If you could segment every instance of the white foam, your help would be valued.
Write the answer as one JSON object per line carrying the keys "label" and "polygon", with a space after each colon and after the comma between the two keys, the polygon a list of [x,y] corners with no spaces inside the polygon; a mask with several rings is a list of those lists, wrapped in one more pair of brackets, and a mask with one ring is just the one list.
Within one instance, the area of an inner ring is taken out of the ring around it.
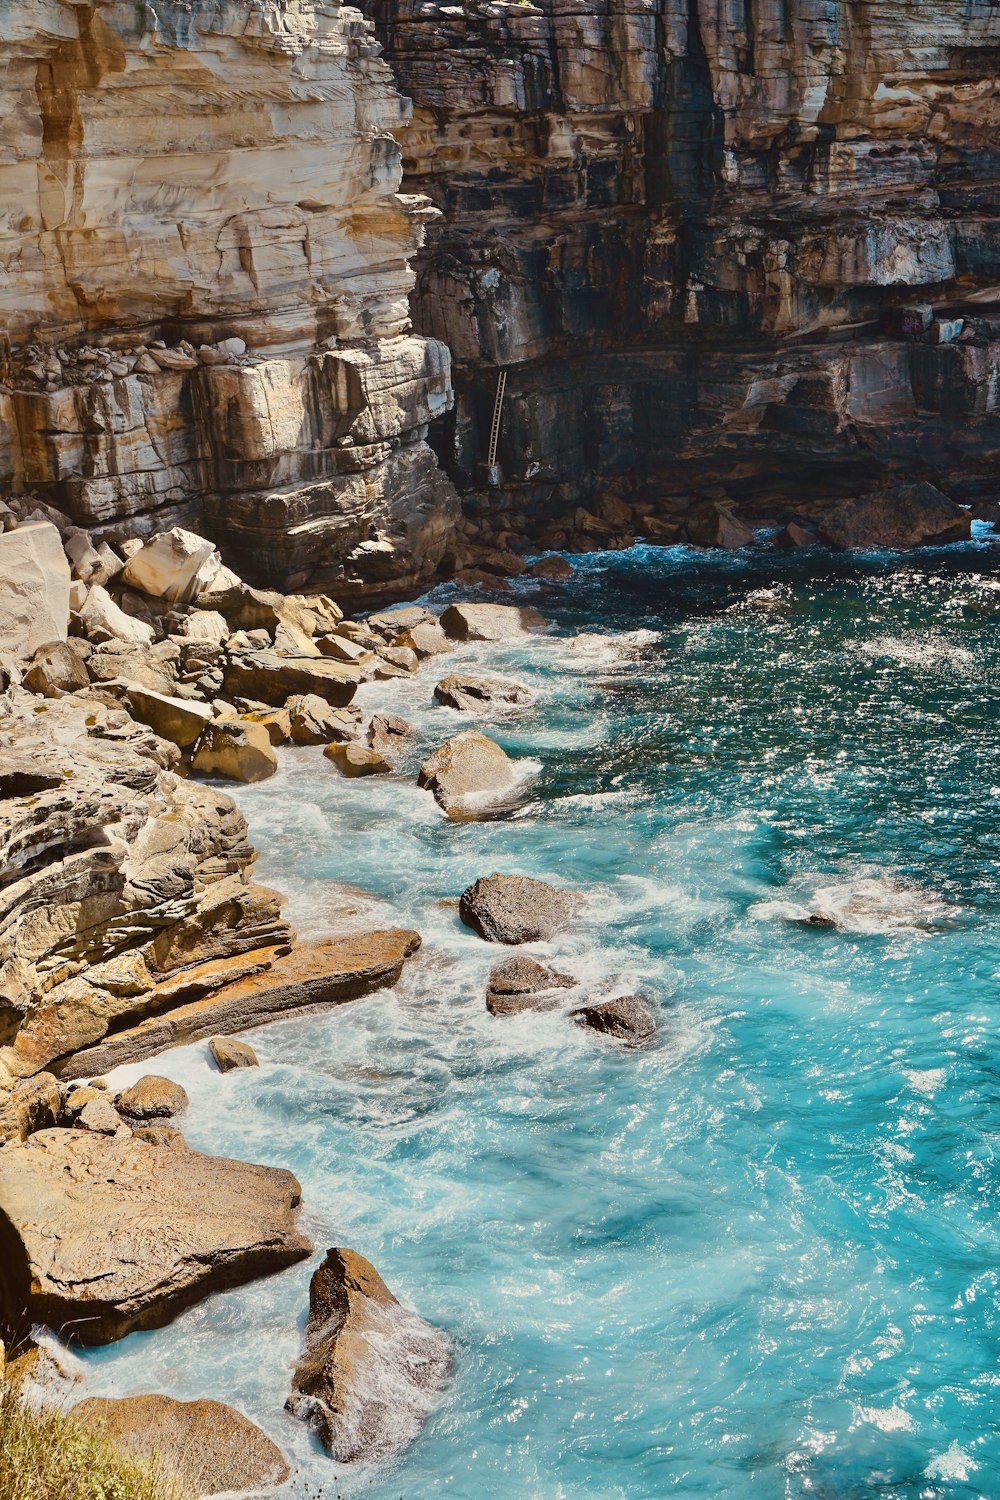
{"label": "white foam", "polygon": [[933,1456],[923,1472],[926,1478],[948,1481],[967,1482],[971,1474],[978,1466],[967,1452],[961,1448],[957,1441],[953,1441],[944,1453]]}

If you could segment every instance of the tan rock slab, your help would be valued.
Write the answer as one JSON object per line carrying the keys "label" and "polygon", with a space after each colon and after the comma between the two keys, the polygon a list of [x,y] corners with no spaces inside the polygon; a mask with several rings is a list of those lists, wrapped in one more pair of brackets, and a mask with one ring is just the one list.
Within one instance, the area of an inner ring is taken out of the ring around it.
{"label": "tan rock slab", "polygon": [[157,734],[184,749],[190,748],[212,721],[212,711],[208,706],[192,700],[163,695],[149,689],[133,685],[129,687],[127,698],[132,717],[152,728]]}
{"label": "tan rock slab", "polygon": [[389,774],[393,769],[376,748],[356,743],[328,744],[324,750],[324,756],[335,764],[343,776],[353,778]]}
{"label": "tan rock slab", "polygon": [[199,742],[192,761],[193,770],[202,775],[223,777],[246,783],[253,783],[266,779],[276,772],[278,764],[268,728],[263,724],[242,720],[218,720],[207,726]]}
{"label": "tan rock slab", "polygon": [[515,638],[527,631],[545,627],[549,622],[534,608],[475,602],[449,605],[442,614],[440,624],[449,638],[466,641],[500,641]]}
{"label": "tan rock slab", "polygon": [[159,1463],[196,1497],[224,1494],[233,1497],[256,1495],[282,1484],[290,1477],[291,1470],[280,1449],[257,1425],[228,1405],[212,1400],[181,1402],[163,1395],[141,1395],[123,1398],[88,1398],[76,1404],[69,1414],[77,1424],[97,1429],[117,1446],[124,1448],[143,1461]]}
{"label": "tan rock slab", "polygon": [[420,936],[410,929],[387,929],[301,943],[269,969],[215,989],[210,995],[149,1018],[135,1026],[109,1036],[53,1066],[53,1073],[66,1078],[89,1077],[114,1067],[147,1059],[170,1047],[246,1030],[298,1011],[352,1000],[397,983],[405,962],[420,946]]}
{"label": "tan rock slab", "polygon": [[0,535],[0,650],[28,659],[41,648],[68,639],[71,575],[59,532],[49,521],[23,525]]}
{"label": "tan rock slab", "polygon": [[352,700],[361,678],[358,666],[324,657],[305,657],[283,656],[271,649],[231,655],[225,669],[224,690],[227,696],[251,698],[274,707],[283,706],[289,697],[299,694],[315,694],[334,707],[346,707]]}
{"label": "tan rock slab", "polygon": [[129,1135],[112,1137],[76,1130],[49,1129],[0,1152],[0,1244],[5,1272],[2,1288],[3,1321],[12,1328],[36,1322],[67,1332],[86,1344],[108,1343],[135,1329],[159,1327],[206,1293],[279,1270],[310,1253],[312,1247],[296,1227],[295,1212],[300,1200],[299,1183],[287,1171],[148,1144]]}

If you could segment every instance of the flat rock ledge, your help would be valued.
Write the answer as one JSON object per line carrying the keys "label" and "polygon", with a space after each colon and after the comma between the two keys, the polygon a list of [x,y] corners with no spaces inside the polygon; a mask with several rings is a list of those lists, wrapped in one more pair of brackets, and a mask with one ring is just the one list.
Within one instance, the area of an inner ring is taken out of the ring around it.
{"label": "flat rock ledge", "polygon": [[301,1186],[290,1172],[151,1144],[128,1135],[114,1137],[83,1131],[50,1128],[0,1152],[0,1312],[5,1330],[15,1334],[33,1323],[42,1323],[87,1344],[106,1344],[137,1329],[157,1328],[210,1292],[275,1272],[311,1254],[312,1246],[295,1226]]}
{"label": "flat rock ledge", "polygon": [[255,1424],[227,1404],[212,1400],[181,1402],[161,1394],[120,1398],[88,1398],[76,1404],[69,1415],[76,1424],[92,1428],[142,1461],[160,1464],[194,1496],[203,1497],[224,1494],[232,1498],[267,1494],[290,1478],[291,1470],[279,1447]]}
{"label": "flat rock ledge", "polygon": [[397,983],[406,960],[420,948],[421,938],[414,930],[388,929],[299,943],[291,953],[276,958],[270,968],[226,984],[206,996],[148,1018],[131,1027],[106,1036],[97,1045],[83,1050],[57,1064],[52,1071],[65,1078],[90,1077],[126,1063],[141,1062],[169,1048],[249,1029],[298,1011],[350,1001]]}
{"label": "flat rock ledge", "polygon": [[401,1305],[368,1260],[348,1249],[332,1248],[313,1276],[303,1352],[295,1370],[287,1409],[314,1429],[331,1457],[343,1463],[384,1459],[414,1439],[431,1410],[450,1371],[452,1354],[449,1337]]}

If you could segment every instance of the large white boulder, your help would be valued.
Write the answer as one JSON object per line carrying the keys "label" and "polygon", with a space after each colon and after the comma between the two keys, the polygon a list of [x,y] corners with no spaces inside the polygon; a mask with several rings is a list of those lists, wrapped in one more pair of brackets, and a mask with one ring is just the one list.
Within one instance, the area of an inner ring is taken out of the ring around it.
{"label": "large white boulder", "polygon": [[170,602],[189,602],[210,587],[222,567],[221,559],[212,542],[178,526],[153,537],[128,559],[122,574],[122,581],[148,595]]}
{"label": "large white boulder", "polygon": [[59,531],[48,520],[23,525],[0,536],[0,651],[30,658],[42,647],[68,640],[71,575]]}

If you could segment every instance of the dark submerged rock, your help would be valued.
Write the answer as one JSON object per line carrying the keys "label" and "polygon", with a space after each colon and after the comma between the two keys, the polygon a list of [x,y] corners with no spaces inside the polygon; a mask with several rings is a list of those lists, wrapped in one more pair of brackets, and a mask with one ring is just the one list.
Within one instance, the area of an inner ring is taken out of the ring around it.
{"label": "dark submerged rock", "polygon": [[656,1035],[656,1023],[652,1012],[646,1003],[634,995],[627,995],[609,1001],[582,1007],[570,1013],[578,1025],[590,1027],[630,1046],[641,1046],[650,1043]]}
{"label": "dark submerged rock", "polygon": [[558,1003],[556,991],[576,987],[576,981],[570,976],[545,966],[525,956],[518,956],[504,960],[493,968],[490,975],[486,995],[487,1009],[494,1015],[514,1014],[533,1009],[549,1009]]}

